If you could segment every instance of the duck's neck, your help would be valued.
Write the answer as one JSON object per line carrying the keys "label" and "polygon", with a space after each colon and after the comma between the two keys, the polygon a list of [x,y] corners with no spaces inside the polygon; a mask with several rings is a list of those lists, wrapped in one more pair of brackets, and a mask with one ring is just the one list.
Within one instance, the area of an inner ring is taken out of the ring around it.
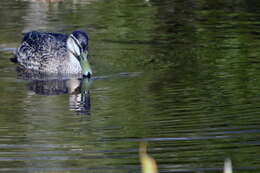
{"label": "duck's neck", "polygon": [[79,64],[79,62],[77,58],[70,52],[68,52],[69,60],[71,64]]}
{"label": "duck's neck", "polygon": [[68,52],[68,56],[69,60],[67,63],[68,63],[67,65],[69,69],[68,70],[74,73],[81,73],[82,71],[80,64],[80,63],[76,57],[70,52]]}

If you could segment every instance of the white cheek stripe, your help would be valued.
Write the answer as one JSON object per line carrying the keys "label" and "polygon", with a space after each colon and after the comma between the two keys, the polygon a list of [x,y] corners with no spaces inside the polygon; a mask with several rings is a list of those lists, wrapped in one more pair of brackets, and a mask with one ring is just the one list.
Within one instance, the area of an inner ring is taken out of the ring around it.
{"label": "white cheek stripe", "polygon": [[67,43],[67,47],[68,51],[69,51],[74,54],[76,55],[80,55],[80,51],[78,46],[76,44],[74,40],[70,37],[69,39],[68,37]]}
{"label": "white cheek stripe", "polygon": [[79,39],[76,39],[71,33],[71,37],[79,48],[80,52],[80,55],[82,53],[83,49],[78,40]]}

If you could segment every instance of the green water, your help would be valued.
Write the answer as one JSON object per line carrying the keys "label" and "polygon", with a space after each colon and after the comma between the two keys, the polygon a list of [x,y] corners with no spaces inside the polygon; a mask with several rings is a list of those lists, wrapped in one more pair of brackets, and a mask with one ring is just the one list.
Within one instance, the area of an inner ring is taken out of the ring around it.
{"label": "green water", "polygon": [[[136,0],[87,0],[50,2],[23,0],[1,0],[0,5],[0,163],[0,172],[113,172],[128,173],[141,172],[138,157],[138,148],[140,141],[148,141],[148,151],[157,161],[160,172],[191,172],[196,173],[221,172],[225,158],[231,158],[235,173],[260,172],[260,38],[260,2],[251,0],[230,1],[178,0],[152,0],[148,1]],[[19,75],[16,71],[16,66],[9,61],[12,53],[19,44],[23,33],[32,30],[67,33],[68,34],[77,29],[88,31],[90,39],[90,60],[94,74],[92,81],[81,81],[77,79],[58,79],[54,77],[50,79],[33,78]]]}

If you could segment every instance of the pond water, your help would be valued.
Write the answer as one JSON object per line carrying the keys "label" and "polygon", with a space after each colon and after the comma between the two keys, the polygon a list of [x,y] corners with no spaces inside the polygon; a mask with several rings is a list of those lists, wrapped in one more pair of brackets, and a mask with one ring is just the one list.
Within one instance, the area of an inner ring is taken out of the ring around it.
{"label": "pond water", "polygon": [[[65,1],[1,0],[0,5],[0,134],[0,172],[118,172],[135,173],[140,172],[140,165],[138,157],[138,149],[140,141],[148,141],[148,152],[156,159],[160,172],[222,172],[224,159],[231,158],[235,173],[260,172],[260,1],[252,0],[229,1],[179,0],[77,0]],[[77,29],[82,29],[88,32],[90,39],[91,64],[95,74],[91,81],[85,81],[73,78],[39,78],[17,74],[15,65],[8,61],[22,37],[22,33],[32,30],[69,33]]]}

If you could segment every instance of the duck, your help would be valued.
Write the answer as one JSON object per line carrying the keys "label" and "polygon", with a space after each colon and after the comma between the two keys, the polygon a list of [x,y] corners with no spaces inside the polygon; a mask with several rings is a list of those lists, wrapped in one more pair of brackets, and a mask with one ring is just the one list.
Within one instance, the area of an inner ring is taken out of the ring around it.
{"label": "duck", "polygon": [[82,75],[85,79],[85,77],[90,78],[92,75],[92,71],[89,63],[88,48],[88,41],[89,39],[87,33],[81,30],[77,30],[68,35],[60,33],[42,32],[36,31],[32,31],[25,33],[22,40],[20,45],[16,49],[14,53],[14,57],[10,60],[19,64],[19,66],[27,71],[39,72],[46,74],[69,75]]}

